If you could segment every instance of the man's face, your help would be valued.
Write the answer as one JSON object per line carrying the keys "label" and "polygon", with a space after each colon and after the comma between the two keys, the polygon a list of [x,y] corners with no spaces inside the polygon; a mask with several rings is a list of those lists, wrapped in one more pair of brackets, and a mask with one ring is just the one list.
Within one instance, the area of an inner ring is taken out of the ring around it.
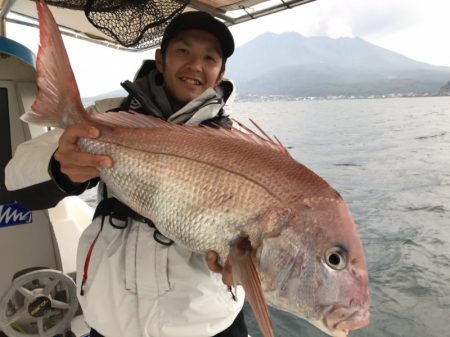
{"label": "man's face", "polygon": [[181,33],[169,41],[164,57],[158,49],[155,56],[157,70],[163,74],[165,87],[173,98],[183,105],[202,94],[207,88],[214,87],[219,84],[223,76],[222,67],[222,56],[220,43],[213,35],[205,31],[199,30],[186,30]]}

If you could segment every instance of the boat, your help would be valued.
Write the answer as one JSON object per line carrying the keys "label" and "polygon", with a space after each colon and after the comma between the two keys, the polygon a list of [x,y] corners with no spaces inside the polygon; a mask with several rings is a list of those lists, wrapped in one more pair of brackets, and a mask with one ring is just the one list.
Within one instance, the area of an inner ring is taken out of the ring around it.
{"label": "boat", "polygon": [[[7,37],[6,22],[16,23],[25,26],[38,27],[36,8],[33,1],[19,0],[0,0],[0,230],[0,336],[17,337],[50,337],[58,335],[82,337],[89,336],[89,329],[84,322],[76,297],[75,276],[75,266],[77,243],[81,234],[91,221],[94,210],[78,197],[66,197],[53,208],[42,210],[31,210],[15,201],[24,198],[46,203],[45,190],[38,187],[31,195],[21,196],[6,190],[4,169],[19,144],[47,132],[47,128],[22,123],[19,118],[25,112],[29,110],[37,92],[35,55],[23,45]],[[79,8],[68,6],[69,1],[48,1],[62,34],[118,50],[134,51],[156,48],[166,25],[178,12],[200,10],[208,12],[229,26],[255,19],[308,3],[315,0],[214,0],[174,1],[179,7],[168,13],[164,20],[154,24],[150,21],[149,37],[143,42],[130,43],[122,41],[87,14],[85,6],[89,1]],[[71,9],[52,6],[52,2]]]}

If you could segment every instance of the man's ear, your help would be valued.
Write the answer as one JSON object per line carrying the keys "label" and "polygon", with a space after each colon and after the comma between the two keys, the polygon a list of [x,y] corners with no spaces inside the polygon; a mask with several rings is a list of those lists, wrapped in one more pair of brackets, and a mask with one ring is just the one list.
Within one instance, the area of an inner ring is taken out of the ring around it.
{"label": "man's ear", "polygon": [[164,69],[163,55],[162,54],[161,49],[157,49],[155,55],[155,63],[157,70],[161,73],[163,73]]}
{"label": "man's ear", "polygon": [[222,82],[224,75],[224,71],[221,71],[217,78],[215,86],[217,86]]}

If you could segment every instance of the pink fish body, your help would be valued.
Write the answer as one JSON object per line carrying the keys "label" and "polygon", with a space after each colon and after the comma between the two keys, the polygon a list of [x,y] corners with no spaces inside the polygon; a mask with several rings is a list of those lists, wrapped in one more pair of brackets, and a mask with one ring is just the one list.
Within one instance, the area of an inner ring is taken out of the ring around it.
{"label": "pink fish body", "polygon": [[38,56],[38,83],[40,90],[31,111],[22,118],[28,122],[64,127],[80,122],[93,124],[101,130],[101,136],[95,140],[81,139],[80,146],[87,152],[110,155],[114,164],[112,168],[101,170],[101,178],[118,198],[142,215],[152,219],[159,231],[182,246],[194,251],[204,252],[211,250],[217,251],[223,261],[231,257],[234,281],[243,285],[265,337],[274,336],[265,302],[305,319],[330,335],[337,337],[346,336],[348,331],[364,327],[369,321],[368,273],[363,248],[350,213],[343,199],[327,182],[292,158],[282,146],[253,134],[240,131],[174,124],[143,115],[124,113],[102,113],[91,116],[84,110],[62,40],[53,17],[43,1],[37,1],[41,33],[41,44]]}

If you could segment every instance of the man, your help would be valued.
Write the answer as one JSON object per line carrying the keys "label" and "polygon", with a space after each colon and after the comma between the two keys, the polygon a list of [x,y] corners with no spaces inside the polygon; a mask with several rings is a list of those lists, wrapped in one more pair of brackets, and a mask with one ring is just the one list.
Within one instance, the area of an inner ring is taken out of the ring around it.
{"label": "man", "polygon": [[[204,255],[190,252],[160,234],[149,219],[143,218],[121,203],[110,194],[104,184],[100,184],[99,193],[101,201],[96,210],[93,223],[85,230],[80,240],[77,257],[77,282],[80,303],[87,323],[92,327],[91,336],[122,337],[144,336],[159,337],[235,337],[248,336],[242,313],[244,295],[240,286],[233,292],[221,281],[231,284],[229,269],[220,267],[214,252],[209,252],[207,261]],[[224,24],[204,12],[190,12],[182,14],[172,21],[165,31],[160,49],[156,50],[155,61],[146,61],[133,82],[123,83],[130,95],[124,100],[107,100],[96,103],[91,111],[130,110],[152,115],[178,123],[205,124],[215,127],[232,125],[227,114],[233,95],[233,84],[223,79],[226,59],[234,52],[234,42],[231,34]],[[53,132],[19,146],[14,157],[5,169],[8,188],[19,189],[39,183],[48,184],[55,203],[66,195],[79,194],[99,181],[98,167],[108,168],[114,165],[109,157],[81,152],[77,145],[79,137],[97,138],[100,132],[93,127],[79,124]],[[34,176],[23,178],[20,168],[31,160],[45,163],[37,167],[48,167],[48,173],[38,169]]]}

